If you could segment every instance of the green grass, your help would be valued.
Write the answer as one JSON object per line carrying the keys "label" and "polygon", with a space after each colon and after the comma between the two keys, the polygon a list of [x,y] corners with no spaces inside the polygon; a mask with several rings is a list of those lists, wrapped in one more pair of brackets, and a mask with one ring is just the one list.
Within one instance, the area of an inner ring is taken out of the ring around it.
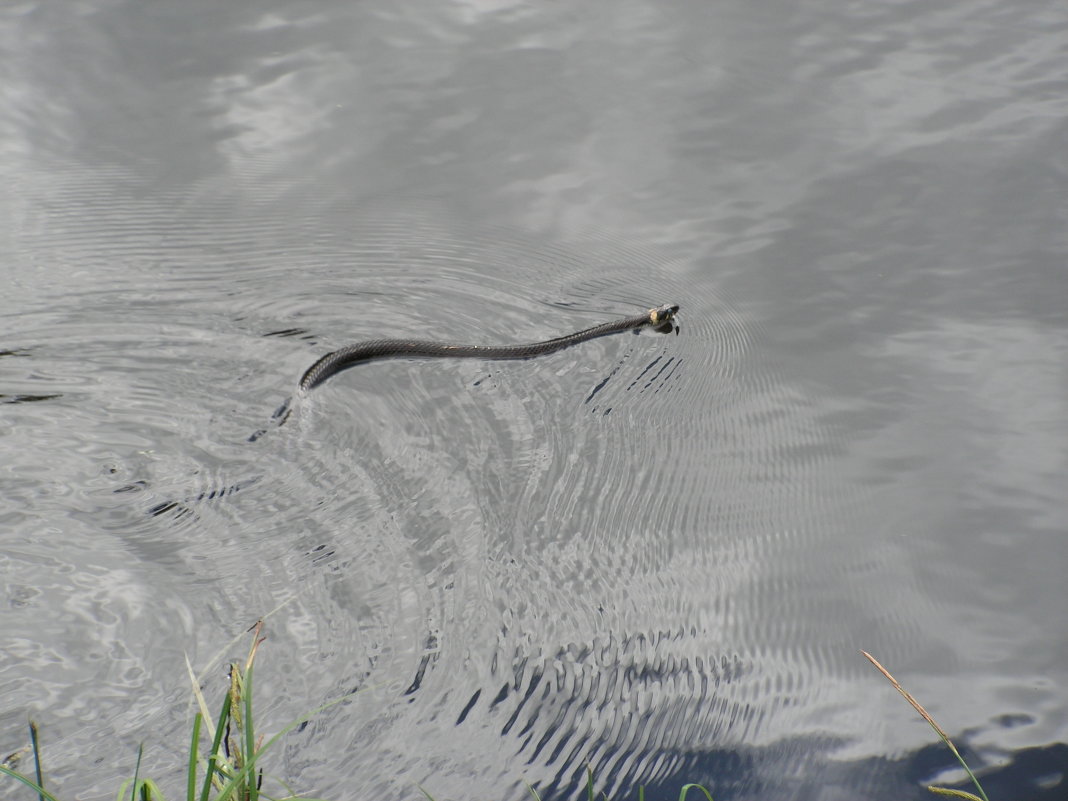
{"label": "green grass", "polygon": [[[294,721],[265,741],[256,731],[253,712],[254,663],[263,638],[261,621],[250,629],[253,635],[248,655],[243,663],[231,663],[229,667],[229,685],[216,716],[212,717],[191,666],[189,670],[198,710],[194,716],[187,760],[185,799],[189,801],[250,801],[303,798],[296,795],[281,780],[273,780],[280,788],[280,793],[264,791],[265,772],[261,763],[266,753],[286,734],[320,712],[352,696],[347,695],[321,706]],[[8,757],[0,767],[0,773],[30,788],[40,801],[61,801],[45,787],[37,725],[30,722],[31,745]],[[141,774],[142,749],[139,747],[132,776],[121,785],[116,796],[117,801],[165,801],[164,793],[155,781]],[[33,753],[35,773],[32,779],[16,771],[17,764],[27,751]]]}
{"label": "green grass", "polygon": [[[244,663],[229,664],[229,684],[216,715],[212,716],[200,688],[200,681],[186,661],[198,710],[194,716],[188,750],[185,801],[251,801],[307,798],[296,794],[279,779],[270,780],[280,788],[275,792],[264,791],[265,773],[262,763],[265,756],[282,737],[320,712],[350,698],[349,694],[321,706],[295,720],[265,741],[255,728],[253,693],[256,656],[263,641],[263,622],[259,621],[250,630],[253,639]],[[30,745],[8,756],[0,766],[0,774],[24,785],[37,796],[38,801],[62,801],[45,787],[38,727],[30,721]],[[932,786],[927,788],[938,795],[974,801],[989,801],[980,783],[948,736],[926,711],[872,655],[862,651],[865,656],[931,726],[957,759],[975,786],[979,796],[964,791]],[[142,750],[139,746],[131,778],[122,783],[116,796],[116,801],[166,801],[158,782],[142,775]],[[685,801],[691,791],[713,801],[708,789],[696,784],[686,784],[680,790],[679,801]],[[33,778],[18,772],[16,768],[27,752],[33,755]],[[587,766],[587,801],[596,801],[593,770]],[[526,785],[534,801],[543,801],[533,786]],[[638,801],[645,801],[645,788],[639,786]],[[420,788],[430,801],[435,801],[430,794]]]}
{"label": "green grass", "polygon": [[[300,798],[310,801],[321,801],[296,795],[279,780],[273,782],[281,787],[281,794],[266,792],[264,786],[263,757],[284,735],[320,712],[351,697],[347,695],[319,707],[291,723],[264,742],[255,729],[253,697],[255,659],[263,642],[263,621],[252,626],[252,642],[245,662],[229,664],[229,684],[216,715],[212,716],[200,688],[200,681],[187,661],[187,666],[198,711],[194,715],[187,759],[185,801],[277,801]],[[7,757],[0,766],[0,774],[24,785],[37,796],[38,801],[62,801],[46,788],[42,769],[38,727],[30,721],[30,745]],[[142,775],[142,749],[139,746],[131,778],[121,783],[115,801],[167,801],[157,781]],[[15,769],[26,753],[33,753],[34,778],[24,775]],[[685,801],[691,790],[700,792],[707,801],[713,801],[711,794],[697,784],[687,784],[680,790],[679,801]],[[593,770],[587,767],[587,801],[596,801]],[[535,801],[541,801],[537,791],[528,784],[528,788]],[[645,787],[639,787],[638,800],[645,801]],[[434,801],[432,796],[423,790],[428,799]]]}

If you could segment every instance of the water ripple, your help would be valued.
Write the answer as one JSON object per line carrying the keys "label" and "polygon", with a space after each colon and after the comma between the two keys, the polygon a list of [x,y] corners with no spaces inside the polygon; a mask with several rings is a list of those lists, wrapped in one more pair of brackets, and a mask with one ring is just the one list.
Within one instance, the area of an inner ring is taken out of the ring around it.
{"label": "water ripple", "polygon": [[[524,763],[532,780],[561,781],[581,756],[644,774],[664,770],[663,755],[695,741],[759,741],[776,717],[814,698],[813,675],[834,671],[834,658],[810,643],[827,641],[775,612],[822,595],[805,576],[803,555],[829,537],[825,524],[843,509],[825,466],[837,449],[804,389],[787,385],[755,353],[762,331],[707,280],[696,298],[677,262],[634,247],[593,242],[590,252],[460,223],[434,201],[379,203],[355,211],[344,235],[308,220],[283,227],[270,213],[227,227],[213,222],[212,210],[179,203],[181,221],[168,225],[166,210],[138,205],[139,222],[127,222],[130,200],[94,204],[100,219],[83,231],[75,214],[62,226],[62,241],[100,267],[92,281],[73,280],[21,314],[10,395],[50,399],[15,405],[21,447],[66,454],[66,481],[49,481],[48,467],[23,465],[9,496],[25,513],[59,509],[76,526],[102,530],[116,561],[133,554],[144,575],[127,575],[129,606],[148,603],[159,570],[198,590],[168,587],[168,614],[184,621],[205,616],[236,627],[250,608],[270,609],[295,586],[289,613],[293,659],[349,666],[312,692],[369,690],[358,711],[338,708],[320,724],[352,732],[348,748],[407,778],[451,758],[459,766],[479,758],[435,737],[411,751],[417,733],[459,725],[468,737],[497,739],[490,753],[508,753],[501,766],[478,764],[479,776]],[[269,428],[270,412],[292,395],[298,375],[320,354],[355,341],[387,336],[493,343],[537,341],[670,301],[682,302],[678,334],[620,334],[524,363],[393,360],[346,371],[295,404],[286,426]],[[119,654],[113,684],[129,688],[150,682],[148,669]],[[55,195],[59,204],[85,201],[77,193]],[[93,594],[71,588],[79,603],[95,603]],[[85,615],[107,616],[104,599]],[[266,427],[269,434],[249,444],[249,433]]]}

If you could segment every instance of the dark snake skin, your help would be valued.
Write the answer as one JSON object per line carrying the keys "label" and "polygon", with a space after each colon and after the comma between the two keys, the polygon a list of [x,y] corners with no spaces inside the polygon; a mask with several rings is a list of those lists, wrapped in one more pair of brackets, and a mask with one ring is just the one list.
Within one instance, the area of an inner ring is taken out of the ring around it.
{"label": "dark snake skin", "polygon": [[386,339],[367,341],[336,350],[320,358],[301,377],[299,387],[301,392],[308,392],[342,370],[373,360],[395,357],[434,357],[477,358],[491,360],[514,359],[526,359],[550,353],[599,337],[650,325],[660,329],[668,329],[680,306],[674,304],[665,304],[640,315],[609,322],[567,335],[536,343],[500,346],[460,345],[418,340]]}

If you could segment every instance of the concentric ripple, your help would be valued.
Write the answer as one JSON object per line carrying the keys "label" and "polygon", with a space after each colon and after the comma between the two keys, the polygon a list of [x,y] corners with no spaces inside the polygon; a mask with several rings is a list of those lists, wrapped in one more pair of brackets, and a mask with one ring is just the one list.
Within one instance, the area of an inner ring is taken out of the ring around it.
{"label": "concentric ripple", "polygon": [[[508,793],[519,775],[544,785],[568,783],[587,758],[605,766],[604,780],[618,783],[664,774],[666,756],[703,742],[774,740],[791,711],[817,701],[811,676],[835,671],[816,608],[786,622],[781,609],[842,599],[812,586],[811,553],[824,560],[824,577],[850,560],[822,550],[849,503],[827,467],[837,448],[802,388],[785,386],[758,354],[759,329],[690,266],[629,245],[548,245],[512,231],[481,228],[456,220],[440,202],[402,198],[352,210],[346,230],[271,215],[220,224],[211,208],[176,201],[177,216],[122,196],[93,204],[98,218],[84,228],[77,218],[34,244],[64,262],[79,254],[94,269],[20,310],[20,336],[8,346],[17,448],[58,457],[20,464],[7,499],[28,544],[20,566],[35,583],[51,571],[30,518],[52,519],[95,554],[102,576],[128,562],[123,593],[95,603],[137,607],[146,621],[171,621],[192,637],[194,621],[213,620],[234,631],[295,595],[283,612],[291,697],[324,701],[342,691],[365,689],[360,705],[335,709],[302,734],[309,774],[334,771],[332,754],[346,753],[346,770],[384,778],[372,788],[386,792],[432,776],[445,787],[475,775]],[[297,376],[322,353],[362,339],[392,336],[492,344],[537,341],[673,300],[682,303],[679,334],[621,334],[523,363],[394,360],[347,371],[295,404],[287,426],[268,428],[271,412],[293,395]],[[136,662],[118,677],[104,671],[93,678],[119,698],[163,669]],[[66,694],[28,680],[28,695],[56,705]],[[91,577],[63,559],[75,598]],[[83,202],[82,194],[55,193],[57,204]]]}

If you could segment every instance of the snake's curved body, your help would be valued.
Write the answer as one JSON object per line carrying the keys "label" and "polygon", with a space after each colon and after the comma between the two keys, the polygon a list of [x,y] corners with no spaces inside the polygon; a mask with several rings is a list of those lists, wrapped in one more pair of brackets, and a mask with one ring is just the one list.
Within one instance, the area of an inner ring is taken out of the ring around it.
{"label": "snake's curved body", "polygon": [[361,363],[379,359],[398,357],[431,357],[476,358],[491,360],[526,359],[548,354],[602,336],[640,328],[647,325],[660,329],[669,328],[680,306],[673,304],[666,304],[650,310],[644,314],[608,322],[580,331],[537,343],[500,346],[462,345],[419,340],[385,339],[367,341],[336,350],[321,357],[300,377],[299,390],[306,393],[339,372]]}
{"label": "snake's curved body", "polygon": [[[599,337],[649,326],[664,333],[674,327],[674,317],[680,307],[675,304],[665,304],[639,315],[608,322],[580,331],[537,343],[499,346],[461,345],[421,340],[389,339],[372,340],[345,347],[322,356],[301,376],[297,395],[298,399],[342,370],[374,360],[399,357],[479,358],[488,360],[527,359],[551,353]],[[271,417],[276,426],[284,425],[293,410],[293,397],[286,400]],[[260,428],[248,437],[248,441],[255,442],[268,432]]]}

